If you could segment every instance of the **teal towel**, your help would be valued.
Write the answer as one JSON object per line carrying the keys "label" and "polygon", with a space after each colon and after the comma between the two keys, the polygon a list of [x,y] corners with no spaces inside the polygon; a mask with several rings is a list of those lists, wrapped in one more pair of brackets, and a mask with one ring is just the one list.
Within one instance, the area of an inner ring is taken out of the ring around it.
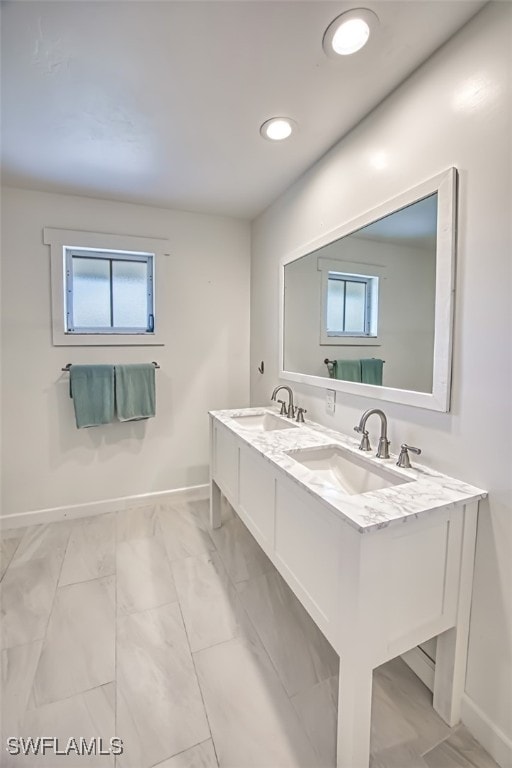
{"label": "teal towel", "polygon": [[155,366],[151,363],[149,364],[117,365],[115,369],[115,391],[117,416],[120,421],[129,421],[149,418],[155,416],[155,405],[156,401],[155,392]]}
{"label": "teal towel", "polygon": [[114,415],[114,365],[71,365],[70,370],[70,394],[73,400],[77,428],[91,427],[112,422]]}
{"label": "teal towel", "polygon": [[342,359],[336,361],[335,377],[339,380],[343,380],[357,382],[361,382],[361,362],[359,359],[353,360]]}
{"label": "teal towel", "polygon": [[372,358],[370,359],[361,359],[361,379],[362,383],[377,385],[382,385],[383,373],[383,366],[384,360]]}

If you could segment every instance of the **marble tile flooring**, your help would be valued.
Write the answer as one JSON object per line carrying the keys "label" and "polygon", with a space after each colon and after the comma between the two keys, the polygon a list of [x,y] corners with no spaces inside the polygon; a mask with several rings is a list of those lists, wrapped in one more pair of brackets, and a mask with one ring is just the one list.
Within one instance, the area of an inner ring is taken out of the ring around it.
{"label": "marble tile flooring", "polygon": [[[209,532],[207,501],[127,510],[95,517],[3,532],[0,539],[1,571],[2,729],[1,768],[98,766],[126,768],[325,768],[334,766],[338,658],[242,523],[225,504],[221,529]],[[372,768],[497,768],[495,764],[462,725],[450,730],[431,708],[431,694],[399,658],[375,670],[372,719]],[[114,735],[123,740],[123,755],[56,756],[8,755],[6,737],[50,736],[58,737],[61,750],[71,738],[102,738],[104,750]]]}

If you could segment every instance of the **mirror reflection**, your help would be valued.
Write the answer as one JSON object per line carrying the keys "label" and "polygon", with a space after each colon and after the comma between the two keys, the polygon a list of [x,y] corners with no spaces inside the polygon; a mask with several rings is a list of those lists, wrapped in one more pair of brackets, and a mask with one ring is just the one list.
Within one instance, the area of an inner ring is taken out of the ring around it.
{"label": "mirror reflection", "polygon": [[286,371],[426,393],[433,391],[433,376],[438,198],[436,192],[284,266],[284,367]]}

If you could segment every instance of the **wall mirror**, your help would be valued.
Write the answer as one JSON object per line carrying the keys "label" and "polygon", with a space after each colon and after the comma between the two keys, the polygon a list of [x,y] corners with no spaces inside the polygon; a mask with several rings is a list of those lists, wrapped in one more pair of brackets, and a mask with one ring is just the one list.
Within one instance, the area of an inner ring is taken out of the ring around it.
{"label": "wall mirror", "polygon": [[456,170],[452,168],[284,257],[281,264],[280,377],[286,380],[441,411],[449,411],[456,224]]}

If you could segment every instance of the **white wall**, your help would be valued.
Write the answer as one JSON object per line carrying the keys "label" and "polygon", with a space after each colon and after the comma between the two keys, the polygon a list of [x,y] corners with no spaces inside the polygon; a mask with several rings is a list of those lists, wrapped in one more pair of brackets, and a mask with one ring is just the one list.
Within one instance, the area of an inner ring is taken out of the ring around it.
{"label": "white wall", "polygon": [[[404,441],[422,447],[424,463],[489,490],[489,500],[481,504],[466,686],[466,720],[472,711],[481,727],[477,735],[508,766],[512,765],[512,702],[512,609],[511,410],[512,387],[511,364],[511,143],[510,44],[512,24],[512,6],[508,3],[491,3],[415,74],[268,209],[253,225],[251,292],[251,399],[254,404],[267,403],[277,381],[278,261],[284,255],[453,165],[460,173],[458,257],[451,413],[443,414],[394,404],[384,405],[389,418],[392,450]],[[323,390],[296,385],[297,404],[307,407],[309,417],[349,433],[364,409],[376,404],[372,399],[338,394],[335,417],[325,416]],[[256,367],[264,359],[266,373],[261,377]],[[374,439],[378,424],[369,421],[371,435]]]}
{"label": "white wall", "polygon": [[[328,375],[323,359],[354,359],[374,357],[384,359],[383,382],[385,386],[432,393],[433,367],[435,270],[435,252],[426,248],[366,239],[362,237],[347,237],[286,265],[285,269],[284,356],[284,370],[320,376]],[[353,338],[337,345],[320,343],[322,275],[318,268],[318,258],[340,262],[339,271],[345,271],[344,263],[365,265],[364,274],[372,274],[371,265],[380,267],[378,310],[378,337],[375,345],[358,345]]]}
{"label": "white wall", "polygon": [[[2,511],[4,515],[173,489],[208,482],[208,409],[248,405],[249,393],[248,368],[250,226],[244,221],[94,199],[4,188],[2,203],[2,268],[3,446]],[[44,226],[168,238],[170,255],[166,260],[161,299],[167,306],[165,347],[54,347],[51,340],[49,247],[43,245],[42,230]],[[76,428],[68,387],[69,375],[60,372],[66,363],[121,362],[145,362],[157,359],[157,416],[146,422],[116,424],[82,430]]]}

